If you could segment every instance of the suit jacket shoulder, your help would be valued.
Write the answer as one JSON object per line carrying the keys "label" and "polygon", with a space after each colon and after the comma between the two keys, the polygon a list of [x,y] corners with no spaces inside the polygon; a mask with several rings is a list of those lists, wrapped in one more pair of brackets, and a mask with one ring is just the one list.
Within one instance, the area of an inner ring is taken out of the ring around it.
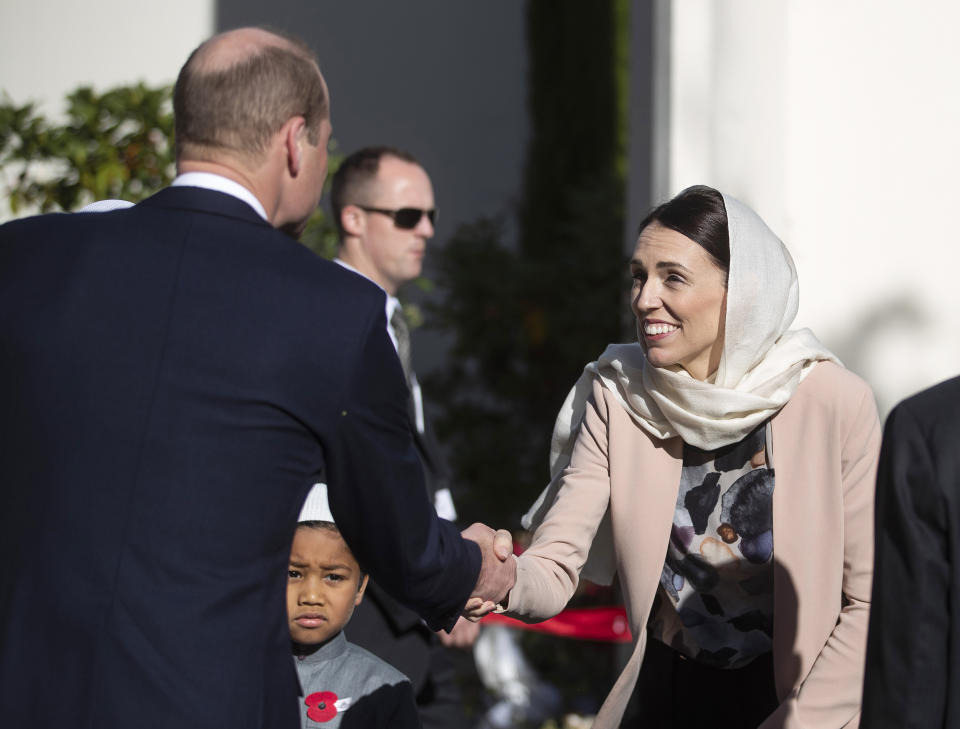
{"label": "suit jacket shoulder", "polygon": [[960,435],[960,377],[955,377],[916,394],[902,401],[894,410],[908,413],[928,437],[943,443],[957,443]]}

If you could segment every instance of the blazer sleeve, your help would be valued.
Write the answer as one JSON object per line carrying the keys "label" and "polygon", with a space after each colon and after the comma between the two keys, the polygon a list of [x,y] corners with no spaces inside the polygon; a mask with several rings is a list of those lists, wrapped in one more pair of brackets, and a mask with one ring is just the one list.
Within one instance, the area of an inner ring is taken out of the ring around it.
{"label": "blazer sleeve", "polygon": [[[390,687],[392,695],[392,706],[388,717],[383,725],[384,729],[421,729],[422,725],[412,687],[410,681],[405,681]],[[345,716],[344,726],[348,725]]]}
{"label": "blazer sleeve", "polygon": [[339,527],[357,559],[381,587],[400,602],[419,613],[431,629],[451,629],[477,581],[481,560],[479,546],[462,538],[456,526],[438,517],[428,497],[422,467],[413,443],[407,406],[407,390],[396,352],[386,332],[385,314],[381,305],[362,331],[361,347],[343,397],[337,426],[326,456],[331,509]]}
{"label": "blazer sleeve", "polygon": [[949,673],[948,650],[950,591],[948,510],[937,480],[930,444],[911,411],[902,404],[890,414],[885,428],[877,490],[876,529],[876,567],[863,699],[863,723],[864,727],[905,729],[944,726]]}
{"label": "blazer sleeve", "polygon": [[881,438],[879,420],[872,392],[863,384],[860,397],[841,417],[841,432],[845,433],[841,449],[840,468],[843,496],[843,565],[841,607],[837,623],[798,690],[791,694],[762,725],[761,729],[835,729],[858,726],[864,658],[869,616],[873,561],[873,511],[876,471]]}
{"label": "blazer sleeve", "polygon": [[585,413],[574,445],[569,464],[559,476],[560,482],[555,499],[534,534],[531,545],[518,559],[516,583],[509,595],[506,610],[514,617],[532,622],[552,617],[563,609],[576,590],[580,574],[599,526],[608,508],[610,493],[607,441],[608,414],[605,407],[606,403],[595,384],[593,393],[586,402]]}

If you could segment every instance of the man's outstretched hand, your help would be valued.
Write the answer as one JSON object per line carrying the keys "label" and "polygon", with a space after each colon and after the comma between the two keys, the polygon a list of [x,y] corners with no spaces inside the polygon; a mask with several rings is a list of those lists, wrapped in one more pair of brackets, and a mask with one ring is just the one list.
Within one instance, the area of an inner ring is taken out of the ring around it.
{"label": "man's outstretched hand", "polygon": [[468,604],[471,609],[463,611],[466,617],[475,620],[494,609],[496,603],[503,601],[516,582],[516,560],[513,556],[513,541],[510,532],[503,530],[495,531],[482,523],[475,523],[461,532],[462,537],[476,542],[480,547],[482,555],[482,563],[478,580]]}

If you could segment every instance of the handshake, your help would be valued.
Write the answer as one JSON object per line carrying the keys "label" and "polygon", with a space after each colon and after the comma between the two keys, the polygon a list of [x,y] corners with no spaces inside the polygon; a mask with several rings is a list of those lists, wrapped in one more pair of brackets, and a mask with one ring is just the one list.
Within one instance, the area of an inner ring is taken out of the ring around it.
{"label": "handshake", "polygon": [[469,620],[476,622],[496,608],[498,603],[502,603],[516,582],[517,561],[513,554],[513,541],[511,533],[503,529],[496,531],[481,523],[475,523],[461,532],[462,537],[474,541],[479,545],[482,555],[481,570],[474,590],[461,614]]}

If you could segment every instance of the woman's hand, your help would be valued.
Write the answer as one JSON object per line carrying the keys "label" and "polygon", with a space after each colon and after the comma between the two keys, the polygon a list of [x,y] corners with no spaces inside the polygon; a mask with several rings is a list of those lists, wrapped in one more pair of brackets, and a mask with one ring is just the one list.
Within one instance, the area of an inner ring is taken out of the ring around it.
{"label": "woman's hand", "polygon": [[497,603],[486,601],[479,597],[471,597],[467,602],[461,613],[464,618],[473,622],[477,622],[498,607]]}

